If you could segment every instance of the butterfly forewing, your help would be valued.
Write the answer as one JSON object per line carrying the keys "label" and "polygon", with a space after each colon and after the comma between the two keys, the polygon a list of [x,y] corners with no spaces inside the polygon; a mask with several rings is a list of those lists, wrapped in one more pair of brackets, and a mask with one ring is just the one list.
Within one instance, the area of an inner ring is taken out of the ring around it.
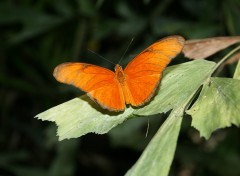
{"label": "butterfly forewing", "polygon": [[115,73],[105,68],[89,64],[83,63],[65,63],[56,67],[54,71],[54,77],[60,82],[73,85],[88,93],[89,96],[100,104],[104,108],[111,110],[118,111],[125,109],[125,103],[121,88],[118,83],[115,77]]}
{"label": "butterfly forewing", "polygon": [[138,55],[128,64],[124,70],[124,72],[126,75],[126,80],[129,90],[132,94],[132,102],[130,102],[133,106],[137,106],[141,105],[150,100],[154,93],[160,81],[162,73],[173,57],[180,53],[183,47],[184,43],[184,39],[180,36],[170,36],[172,37],[167,37],[153,44],[146,49]]}

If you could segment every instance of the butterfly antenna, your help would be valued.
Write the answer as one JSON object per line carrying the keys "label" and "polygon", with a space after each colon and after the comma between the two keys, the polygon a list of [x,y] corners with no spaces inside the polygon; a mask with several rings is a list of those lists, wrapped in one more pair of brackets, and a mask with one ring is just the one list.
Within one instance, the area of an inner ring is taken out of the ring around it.
{"label": "butterfly antenna", "polygon": [[118,63],[119,65],[121,61],[124,57],[129,48],[132,43],[134,39],[135,38],[132,38],[125,51],[119,61]]}
{"label": "butterfly antenna", "polygon": [[109,60],[97,53],[89,49],[87,50],[94,54],[103,59],[109,62],[114,65],[116,65],[116,64]]}
{"label": "butterfly antenna", "polygon": [[145,133],[145,138],[147,138],[149,130],[149,120],[148,118],[147,128],[146,135]]}

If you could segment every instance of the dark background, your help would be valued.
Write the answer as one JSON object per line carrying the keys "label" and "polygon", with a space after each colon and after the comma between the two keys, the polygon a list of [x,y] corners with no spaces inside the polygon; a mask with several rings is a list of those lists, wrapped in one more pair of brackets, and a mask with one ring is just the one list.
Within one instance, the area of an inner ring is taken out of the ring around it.
{"label": "dark background", "polygon": [[[45,0],[6,0],[0,2],[0,106],[1,110],[0,125],[0,176],[54,176],[97,175],[101,176],[122,175],[134,164],[166,116],[160,115],[147,118],[138,118],[130,120],[105,135],[88,134],[78,139],[65,140],[60,142],[56,136],[56,127],[54,123],[37,120],[34,116],[41,112],[82,94],[82,92],[72,87],[58,83],[53,77],[52,73],[55,66],[66,61],[78,61],[96,64],[112,69],[114,65],[87,50],[91,50],[117,64],[132,38],[135,38],[121,63],[124,67],[133,56],[153,42],[165,36],[179,34],[188,39],[204,38],[218,36],[232,36],[240,34],[240,0],[234,0],[137,0],[133,1],[123,0],[53,0],[49,1]],[[208,175],[215,176],[240,176],[240,129],[233,127],[215,132],[208,141],[199,137],[199,133],[190,126],[191,118],[186,116],[183,123],[174,160],[171,168],[170,175],[185,176],[204,176]],[[234,65],[223,67],[222,76],[231,77],[234,71]],[[174,64],[189,61],[180,56],[170,64]],[[218,60],[228,51],[226,50],[209,59]],[[145,139],[148,120],[150,126],[148,135]]]}

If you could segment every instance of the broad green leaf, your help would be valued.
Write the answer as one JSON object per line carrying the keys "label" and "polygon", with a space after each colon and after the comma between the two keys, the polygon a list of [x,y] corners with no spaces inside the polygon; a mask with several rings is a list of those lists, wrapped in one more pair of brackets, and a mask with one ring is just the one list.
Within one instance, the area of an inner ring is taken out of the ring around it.
{"label": "broad green leaf", "polygon": [[209,74],[216,63],[203,60],[197,60],[182,64],[169,67],[164,73],[164,77],[161,82],[160,89],[158,93],[151,102],[151,103],[136,111],[134,114],[143,115],[155,114],[163,112],[167,112],[170,110],[178,107],[189,98],[189,96],[199,89],[199,88],[209,75]]}
{"label": "broad green leaf", "polygon": [[239,79],[240,81],[240,60],[239,60],[233,77],[235,79]]}
{"label": "broad green leaf", "polygon": [[173,110],[170,115],[163,124],[153,138],[147,147],[144,151],[139,159],[135,164],[126,174],[126,176],[167,176],[171,165],[175,150],[176,146],[182,119],[183,111],[182,107],[178,109],[174,110]]}
{"label": "broad green leaf", "polygon": [[78,98],[75,98],[69,101],[52,108],[44,112],[37,115],[38,118],[43,120],[52,121],[56,123],[58,127],[58,131],[59,141],[68,138],[76,138],[81,136],[87,133],[93,132],[98,134],[102,134],[106,133],[111,129],[117,125],[123,122],[128,117],[132,114],[133,110],[132,108],[128,108],[121,114],[111,113],[105,112],[100,109],[97,109],[93,107],[94,102],[93,102],[85,95]]}
{"label": "broad green leaf", "polygon": [[213,131],[217,130],[217,129],[231,126],[232,124],[240,126],[240,81],[235,79],[225,78],[210,78],[209,83],[210,84],[204,85],[203,89],[198,99],[187,113],[192,116],[192,126],[193,126],[200,131],[200,135],[208,139]]}
{"label": "broad green leaf", "polygon": [[[121,123],[133,115],[150,115],[168,111],[173,108],[177,107],[187,100],[190,95],[194,93],[206,78],[208,74],[211,69],[215,64],[212,62],[200,60],[190,62],[170,67],[166,71],[163,77],[162,82],[160,89],[157,96],[146,106],[137,110],[130,107],[126,108],[125,112],[119,113],[114,113],[103,110],[98,106],[89,98],[85,95],[79,98],[74,99],[52,108],[44,112],[37,115],[39,119],[51,121],[56,122],[58,127],[58,131],[59,139],[62,140],[66,138],[74,138],[79,137],[87,133],[93,132],[100,134],[106,133],[114,127]],[[190,80],[189,75],[192,75]]]}
{"label": "broad green leaf", "polygon": [[161,112],[166,112],[173,108],[173,110],[170,115],[161,127],[155,136],[151,141],[135,165],[127,172],[126,176],[145,175],[156,176],[160,175],[163,176],[167,176],[170,168],[176,147],[177,140],[179,133],[181,123],[183,114],[186,107],[188,105],[192,98],[199,88],[206,80],[209,77],[212,70],[216,63],[200,60],[199,61],[195,61],[171,67],[165,72],[165,76],[162,82],[159,92],[151,103],[141,109],[137,110],[134,114],[144,114],[148,113],[153,114]]}

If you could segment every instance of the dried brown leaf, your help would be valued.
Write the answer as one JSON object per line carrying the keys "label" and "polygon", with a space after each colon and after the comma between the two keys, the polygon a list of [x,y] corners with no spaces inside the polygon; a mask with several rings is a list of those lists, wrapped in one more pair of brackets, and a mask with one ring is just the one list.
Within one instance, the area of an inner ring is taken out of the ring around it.
{"label": "dried brown leaf", "polygon": [[216,37],[203,39],[189,40],[186,41],[183,50],[183,54],[184,52],[185,57],[192,59],[204,59],[214,54],[219,51],[228,47],[236,43],[240,42],[240,36],[235,36],[233,37]]}

